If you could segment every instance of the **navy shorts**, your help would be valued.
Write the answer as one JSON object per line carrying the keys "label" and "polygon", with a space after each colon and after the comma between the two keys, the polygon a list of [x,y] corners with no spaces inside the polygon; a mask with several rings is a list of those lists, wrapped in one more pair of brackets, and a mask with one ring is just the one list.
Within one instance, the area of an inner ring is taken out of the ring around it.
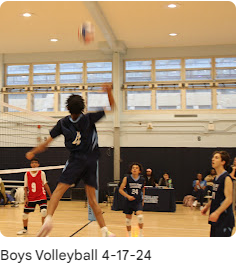
{"label": "navy shorts", "polygon": [[47,200],[41,200],[37,201],[31,202],[29,200],[28,205],[25,205],[24,209],[24,213],[27,213],[34,212],[35,208],[37,204],[40,206],[40,212],[43,209],[47,209]]}
{"label": "navy shorts", "polygon": [[214,225],[212,224],[211,226],[210,237],[231,237],[233,227],[232,229],[232,227],[228,227],[223,225]]}
{"label": "navy shorts", "polygon": [[139,202],[135,200],[136,201],[132,201],[126,200],[124,206],[123,214],[124,212],[124,214],[128,214],[130,215],[134,212],[136,213],[138,211],[143,211],[143,208],[142,203],[140,200]]}
{"label": "navy shorts", "polygon": [[66,164],[58,181],[62,183],[68,184],[70,185],[75,184],[75,185],[82,179],[84,182],[84,184],[94,187],[97,189],[97,179],[96,177],[97,173],[97,169],[98,153],[93,152],[87,155],[84,155],[76,153],[71,153],[71,154]]}

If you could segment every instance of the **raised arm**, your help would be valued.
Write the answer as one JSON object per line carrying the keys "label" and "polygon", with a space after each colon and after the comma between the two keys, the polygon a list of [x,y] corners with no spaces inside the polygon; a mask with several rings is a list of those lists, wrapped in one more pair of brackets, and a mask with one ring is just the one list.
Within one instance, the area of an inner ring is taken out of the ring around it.
{"label": "raised arm", "polygon": [[34,158],[35,154],[37,154],[45,151],[50,143],[54,140],[53,139],[51,136],[49,136],[46,141],[40,144],[39,145],[28,152],[25,154],[27,155],[25,155],[28,160],[32,160],[30,159]]}
{"label": "raised arm", "polygon": [[115,105],[114,96],[113,98],[112,90],[112,86],[113,85],[109,84],[106,83],[102,85],[102,88],[104,92],[107,92],[110,106],[112,110],[114,109]]}

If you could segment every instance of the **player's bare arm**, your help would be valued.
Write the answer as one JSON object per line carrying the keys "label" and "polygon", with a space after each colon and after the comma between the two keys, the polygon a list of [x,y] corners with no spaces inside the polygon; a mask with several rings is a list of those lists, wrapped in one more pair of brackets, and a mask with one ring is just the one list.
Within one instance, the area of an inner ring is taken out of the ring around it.
{"label": "player's bare arm", "polygon": [[128,195],[124,190],[125,187],[127,183],[127,177],[124,177],[121,185],[119,189],[119,193],[125,197],[130,201],[136,200],[135,199],[135,197]]}
{"label": "player's bare arm", "polygon": [[53,139],[51,136],[49,136],[46,141],[40,144],[39,145],[28,152],[25,154],[27,155],[25,155],[28,160],[32,160],[30,159],[34,158],[35,154],[37,154],[45,151],[50,143],[54,140]]}
{"label": "player's bare arm", "polygon": [[232,192],[233,188],[232,181],[230,178],[231,177],[226,177],[225,182],[224,191],[225,199],[222,204],[218,207],[216,211],[215,211],[210,215],[209,220],[213,222],[217,222],[217,221],[219,217],[232,203]]}
{"label": "player's bare arm", "polygon": [[211,206],[211,201],[209,201],[204,207],[201,211],[201,214],[204,215],[205,215],[208,210]]}
{"label": "player's bare arm", "polygon": [[52,196],[51,191],[48,184],[46,183],[44,186],[45,189],[50,198],[51,198],[51,194]]}
{"label": "player's bare arm", "polygon": [[112,84],[110,84],[106,83],[102,85],[102,90],[105,92],[107,92],[110,106],[111,108],[111,110],[113,110],[115,106],[115,103],[114,98],[112,92]]}
{"label": "player's bare arm", "polygon": [[25,197],[24,202],[25,206],[28,205],[28,187],[24,187],[24,191]]}

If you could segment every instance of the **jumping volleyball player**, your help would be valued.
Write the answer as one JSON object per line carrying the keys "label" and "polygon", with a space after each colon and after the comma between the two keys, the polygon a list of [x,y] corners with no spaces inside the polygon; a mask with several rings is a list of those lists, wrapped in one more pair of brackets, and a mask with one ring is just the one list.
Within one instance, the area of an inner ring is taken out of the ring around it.
{"label": "jumping volleyball player", "polygon": [[[52,195],[48,209],[48,214],[41,229],[40,230],[37,236],[42,237],[46,236],[51,230],[53,226],[52,221],[52,217],[58,205],[59,201],[68,188],[73,184],[77,183],[81,179],[83,179],[89,204],[93,211],[97,221],[101,229],[102,235],[103,237],[116,236],[108,231],[100,208],[97,202],[95,191],[97,187],[96,170],[97,172],[97,162],[99,155],[98,138],[95,123],[101,119],[105,114],[104,110],[93,113],[88,113],[84,115],[83,113],[85,105],[82,97],[78,95],[71,95],[67,100],[67,108],[71,114],[59,120],[55,126],[50,132],[50,135],[46,141],[30,151],[31,152],[26,153],[26,158],[31,159],[38,153],[45,151],[47,146],[51,143],[53,139],[62,134],[65,136],[65,147],[70,151],[70,155],[61,176],[59,178],[59,182],[55,190]],[[106,84],[103,85],[103,90],[107,92],[111,110],[114,106],[114,99],[111,91],[113,86]]]}
{"label": "jumping volleyball player", "polygon": [[[123,179],[122,183],[119,189],[120,194],[127,198],[124,205],[124,209],[123,212],[126,216],[126,226],[128,233],[129,237],[131,237],[131,224],[132,214],[134,211],[137,216],[140,233],[139,231],[139,237],[143,237],[143,210],[144,200],[145,190],[144,186],[145,180],[142,176],[138,175],[142,172],[142,165],[138,163],[135,162],[130,165],[129,170],[131,174]],[[126,193],[124,190],[125,187]]]}
{"label": "jumping volleyball player", "polygon": [[212,163],[212,167],[216,170],[217,174],[214,181],[212,193],[212,201],[207,204],[201,211],[204,216],[209,208],[210,208],[209,224],[211,224],[211,228],[210,235],[212,237],[230,237],[232,233],[232,230],[234,226],[234,217],[232,207],[232,190],[233,188],[231,176],[229,174],[226,170],[229,164],[230,158],[229,154],[225,151],[217,151],[213,154]]}
{"label": "jumping volleyball player", "polygon": [[[40,210],[42,218],[42,225],[44,222],[45,218],[47,214],[47,199],[45,191],[45,189],[50,197],[51,197],[51,192],[46,180],[46,176],[44,172],[45,171],[38,170],[40,171],[31,171],[33,172],[28,171],[25,173],[24,180],[24,187],[25,197],[23,219],[23,229],[17,232],[17,235],[20,235],[27,234],[28,230],[28,217],[30,212],[34,212],[35,208],[37,204],[40,206]],[[34,158],[33,157],[30,164],[31,168],[36,168],[40,166],[39,161],[38,159]]]}

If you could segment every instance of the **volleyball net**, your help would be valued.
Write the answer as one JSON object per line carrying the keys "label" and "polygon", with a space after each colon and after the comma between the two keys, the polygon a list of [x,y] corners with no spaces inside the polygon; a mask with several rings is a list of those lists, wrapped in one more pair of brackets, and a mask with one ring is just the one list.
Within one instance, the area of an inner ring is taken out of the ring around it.
{"label": "volleyball net", "polygon": [[[26,152],[32,148],[45,141],[49,135],[49,131],[56,123],[59,119],[34,112],[18,107],[6,103],[2,103],[0,110],[0,178],[4,175],[17,174],[32,170],[30,167],[30,162],[25,157]],[[40,168],[33,170],[58,170],[63,168],[66,159],[58,159],[57,153],[57,147],[64,147],[63,138],[59,137],[56,141],[53,141],[48,150],[49,154],[46,155],[40,154]]]}

